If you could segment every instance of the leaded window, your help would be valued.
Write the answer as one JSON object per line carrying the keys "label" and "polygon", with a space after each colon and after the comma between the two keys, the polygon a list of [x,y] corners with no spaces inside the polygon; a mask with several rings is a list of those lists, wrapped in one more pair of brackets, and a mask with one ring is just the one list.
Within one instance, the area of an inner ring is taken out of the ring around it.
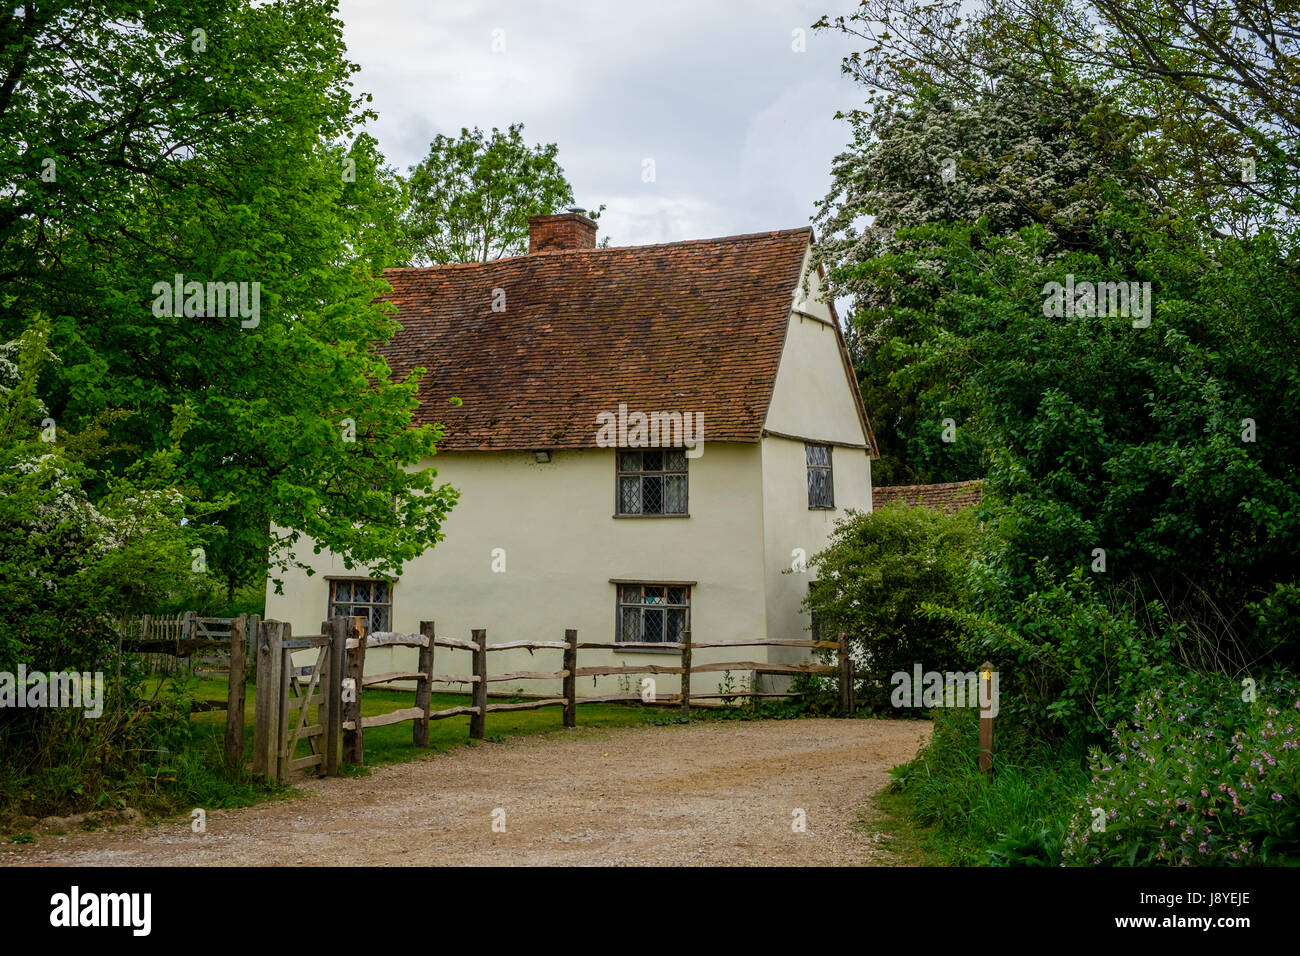
{"label": "leaded window", "polygon": [[366,620],[368,632],[390,630],[392,599],[392,588],[388,582],[365,579],[334,579],[329,582],[330,592],[327,618],[358,616]]}
{"label": "leaded window", "polygon": [[806,444],[808,503],[809,509],[834,509],[832,464],[831,459],[831,445]]}
{"label": "leaded window", "polygon": [[617,513],[621,515],[685,515],[688,507],[687,460],[684,449],[664,449],[620,450],[617,454]]}
{"label": "leaded window", "polygon": [[623,584],[618,586],[618,631],[616,637],[617,642],[652,643],[679,643],[682,634],[689,626],[689,586]]}

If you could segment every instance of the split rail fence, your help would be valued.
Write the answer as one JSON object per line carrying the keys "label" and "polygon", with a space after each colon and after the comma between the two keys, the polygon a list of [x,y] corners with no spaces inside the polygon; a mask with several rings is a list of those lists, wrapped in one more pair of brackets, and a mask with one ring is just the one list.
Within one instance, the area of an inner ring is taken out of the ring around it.
{"label": "split rail fence", "polygon": [[[437,635],[433,621],[421,622],[419,633],[369,632],[362,618],[354,617],[322,622],[320,637],[291,640],[287,623],[263,622],[258,654],[258,683],[254,770],[268,779],[282,781],[295,769],[314,766],[327,775],[337,771],[334,725],[341,737],[343,763],[364,764],[364,730],[412,720],[412,743],[418,747],[428,746],[429,721],[468,715],[470,739],[484,739],[486,714],[561,706],[564,727],[576,727],[578,704],[645,700],[639,692],[578,698],[578,678],[619,675],[674,675],[682,680],[679,694],[653,696],[655,704],[677,704],[685,717],[693,700],[799,696],[794,692],[744,691],[697,693],[691,691],[692,675],[749,669],[764,674],[839,674],[841,710],[848,715],[854,711],[852,662],[846,637],[836,641],[766,639],[693,642],[688,630],[680,642],[647,644],[579,641],[576,630],[566,629],[564,641],[512,641],[488,644],[486,630],[474,629],[470,640]],[[837,651],[837,664],[779,664],[743,660],[695,663],[692,656],[697,649],[778,646]],[[489,654],[517,649],[562,651],[561,670],[490,673]],[[578,666],[579,650],[677,650],[676,664],[611,665]],[[525,680],[560,680],[562,695],[519,702],[488,703],[488,684]],[[399,682],[415,684],[414,706],[378,715],[362,716],[364,689]],[[367,648],[416,647],[418,654],[416,670],[364,674]],[[470,684],[472,703],[433,711],[431,701],[433,684]],[[472,674],[436,674],[435,652],[438,647],[472,654]],[[316,664],[294,668],[293,652],[320,647]],[[312,753],[299,757],[295,750],[302,739],[309,743]],[[309,726],[307,712],[312,705],[320,706],[320,716]],[[314,696],[317,687],[330,690]]]}
{"label": "split rail fence", "polygon": [[[364,764],[366,729],[412,721],[411,744],[428,748],[430,721],[467,716],[471,740],[484,740],[486,714],[560,706],[565,727],[577,727],[577,705],[621,701],[680,705],[682,715],[690,715],[690,701],[746,697],[795,697],[798,692],[691,692],[692,675],[751,669],[759,674],[839,674],[841,713],[853,714],[853,664],[846,636],[837,641],[789,640],[693,641],[686,630],[677,644],[635,644],[577,640],[577,630],[564,631],[564,641],[509,641],[489,645],[486,630],[472,630],[472,640],[437,635],[432,620],[421,621],[419,633],[368,632],[364,618],[336,618],[322,622],[319,635],[295,638],[288,623],[241,615],[237,618],[201,618],[191,612],[176,618],[143,618],[125,650],[183,658],[214,649],[228,654],[230,677],[226,703],[225,761],[228,770],[238,770],[244,753],[244,679],[251,659],[256,662],[256,698],[253,713],[252,771],[257,777],[283,784],[293,772],[314,767],[325,777],[338,773],[339,762]],[[692,662],[695,649],[783,646],[837,651],[838,663],[770,663],[758,661]],[[577,679],[613,675],[680,675],[681,692],[644,699],[640,692],[578,698]],[[515,649],[562,651],[560,671],[489,672],[490,653]],[[677,663],[578,666],[578,650],[677,650]],[[487,703],[487,685],[522,680],[560,680],[560,696],[500,704]],[[414,682],[414,706],[366,717],[360,711],[366,687]],[[365,651],[390,645],[417,649],[416,670],[365,674]],[[432,709],[433,684],[470,684],[472,704],[437,710]],[[467,652],[472,656],[472,674],[436,674],[433,655],[437,648]],[[316,652],[310,664],[294,665],[294,654]]]}
{"label": "split rail fence", "polygon": [[[229,675],[224,751],[227,769],[238,772],[243,758],[246,675],[252,660],[257,670],[252,769],[257,777],[284,783],[293,771],[314,767],[323,775],[337,775],[340,763],[364,764],[364,730],[411,720],[413,746],[427,747],[430,721],[468,715],[470,739],[484,739],[486,714],[561,706],[564,727],[576,727],[578,704],[639,701],[679,706],[687,717],[693,700],[800,696],[797,692],[740,691],[697,693],[691,691],[692,675],[740,670],[772,675],[837,674],[841,714],[855,713],[855,671],[846,634],[835,641],[770,639],[693,642],[688,630],[677,643],[579,642],[576,630],[566,629],[564,641],[511,641],[489,645],[485,629],[473,629],[471,640],[437,635],[433,621],[421,622],[419,633],[368,632],[363,617],[339,617],[321,623],[320,634],[294,639],[289,624],[246,615],[230,618],[201,618],[191,612],[174,618],[141,618],[139,635],[127,634],[123,650],[183,658],[214,649],[227,654]],[[693,663],[696,649],[778,646],[837,651],[836,664],[781,664],[740,660]],[[680,677],[680,693],[645,699],[640,692],[578,698],[577,678],[625,675],[671,675]],[[488,654],[517,649],[562,651],[561,670],[489,673]],[[578,666],[579,650],[677,650],[677,664]],[[523,680],[561,680],[561,696],[506,703],[488,703],[488,684]],[[415,684],[414,706],[383,714],[362,716],[364,689],[398,682]],[[418,651],[416,671],[364,674],[367,648],[414,647]],[[472,684],[472,703],[433,711],[433,684]],[[435,673],[435,649],[440,647],[472,654],[472,675]],[[981,708],[979,750],[981,770],[992,772],[993,710]],[[315,651],[311,664],[294,665],[294,654]],[[982,680],[992,673],[992,664],[981,665]],[[310,753],[298,756],[299,744],[305,742]]]}

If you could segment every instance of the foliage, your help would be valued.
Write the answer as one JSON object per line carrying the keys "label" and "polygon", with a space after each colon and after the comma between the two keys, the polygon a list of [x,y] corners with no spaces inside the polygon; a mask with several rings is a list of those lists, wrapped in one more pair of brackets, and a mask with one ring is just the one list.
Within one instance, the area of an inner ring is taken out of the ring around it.
{"label": "foliage", "polygon": [[[881,484],[962,480],[983,475],[983,443],[964,426],[970,416],[941,368],[925,379],[900,377],[911,355],[901,344],[918,345],[945,329],[944,315],[934,309],[935,287],[943,285],[954,262],[943,258],[922,257],[923,276],[898,266],[928,250],[916,227],[951,221],[984,224],[967,249],[948,249],[965,260],[987,258],[983,235],[1003,236],[1035,223],[1045,229],[1044,256],[1085,249],[1111,256],[1125,252],[1128,238],[1111,215],[1118,204],[1157,204],[1134,160],[1132,143],[1141,128],[1115,111],[1093,90],[1066,82],[1051,84],[1031,76],[1010,76],[993,89],[956,97],[946,90],[924,89],[906,103],[880,103],[871,112],[851,111],[852,145],[832,162],[833,189],[818,205],[819,257],[830,266],[830,282],[837,296],[853,296],[848,339],[867,410],[881,448],[881,460],[873,465],[873,477]],[[955,442],[944,436],[943,422],[950,418],[959,424]]]}
{"label": "foliage", "polygon": [[[247,0],[88,0],[82,3],[25,4],[0,16],[0,137],[15,145],[0,158],[0,259],[0,339],[17,337],[33,314],[51,317],[50,346],[62,361],[46,370],[41,392],[61,432],[100,430],[98,473],[86,491],[95,502],[130,465],[170,446],[178,414],[186,414],[186,440],[175,455],[175,484],[222,508],[193,526],[226,589],[264,580],[269,547],[277,569],[306,564],[293,548],[303,533],[344,558],[390,574],[436,542],[455,493],[418,464],[433,453],[437,429],[411,427],[418,371],[396,383],[376,348],[391,338],[396,326],[373,300],[384,289],[376,274],[403,254],[394,238],[402,200],[400,183],[359,128],[371,114],[354,91],[335,0],[263,5]],[[160,303],[158,287],[167,288],[179,274],[187,282],[246,283],[248,314],[226,315],[213,302]]]}
{"label": "foliage", "polygon": [[1300,467],[1300,437],[1268,410],[1291,407],[1300,399],[1300,370],[1286,357],[1300,340],[1300,272],[1272,235],[1209,243],[1136,210],[1126,222],[1141,256],[1131,264],[1137,278],[1151,283],[1150,327],[1128,315],[1045,316],[1044,291],[1050,282],[1108,280],[1117,275],[1092,253],[1072,252],[1059,259],[1044,259],[1045,233],[1031,226],[1013,238],[982,237],[990,252],[983,262],[957,260],[983,226],[933,226],[916,230],[930,245],[895,266],[922,279],[927,258],[955,262],[948,274],[935,284],[934,309],[945,329],[911,349],[908,361],[921,377],[942,368],[973,413],[971,425],[989,448],[985,514],[994,532],[975,569],[974,595],[982,611],[1006,627],[1020,626],[1022,603],[1045,588],[1045,576],[1060,586],[1082,572],[1123,603],[1152,640],[1165,640],[1172,621],[1187,663],[1232,672],[1265,658],[1294,661],[1300,646],[1284,624],[1300,574],[1300,508],[1293,490]]}
{"label": "foliage", "polygon": [[427,157],[409,171],[409,206],[403,221],[412,250],[414,264],[438,264],[483,261],[527,252],[528,217],[551,214],[574,202],[573,191],[556,159],[558,150],[555,144],[528,146],[522,137],[523,124],[511,124],[504,133],[495,128],[487,138],[480,129],[462,129],[459,139],[440,134],[431,142]]}
{"label": "foliage", "polygon": [[[193,580],[191,550],[199,538],[183,519],[205,514],[213,506],[191,502],[175,484],[175,466],[185,416],[179,416],[171,447],[157,451],[119,477],[99,475],[78,457],[88,437],[61,433],[44,414],[45,408],[36,391],[41,366],[52,358],[47,350],[48,322],[38,321],[17,340],[0,346],[0,477],[0,615],[7,624],[0,636],[0,671],[14,672],[21,661],[34,670],[107,670],[122,617],[149,610],[158,599]],[[35,719],[26,711],[5,714],[3,719],[12,723]],[[100,500],[92,501],[87,490],[102,476]]]}
{"label": "foliage", "polygon": [[[940,89],[957,98],[978,94],[1010,77],[1027,76],[1082,83],[1106,93],[1116,111],[1138,122],[1146,132],[1136,143],[1139,157],[1167,205],[1194,210],[1200,222],[1245,237],[1267,223],[1279,224],[1283,209],[1297,210],[1296,174],[1300,161],[1295,145],[1300,127],[1300,44],[1285,9],[1243,0],[1217,0],[1191,8],[1177,0],[955,0],[862,0],[851,15],[821,18],[817,27],[838,30],[863,41],[867,49],[844,58],[842,69],[867,87],[873,100],[888,103],[910,100],[926,90]],[[1243,160],[1255,161],[1254,177],[1244,175]]]}
{"label": "foliage", "polygon": [[902,811],[910,825],[934,829],[927,842],[943,861],[961,865],[1059,865],[1067,818],[1087,783],[1080,752],[1067,748],[1046,748],[1019,729],[1004,730],[999,718],[994,776],[986,778],[977,767],[978,715],[971,709],[957,708],[933,711],[934,728],[930,739],[915,759],[892,770],[891,790],[902,799]]}
{"label": "foliage", "polygon": [[793,676],[791,684],[791,692],[802,695],[794,700],[799,709],[807,716],[840,716],[840,703],[838,693],[838,677],[834,675],[824,675],[801,673]]}
{"label": "foliage", "polygon": [[1055,580],[1041,565],[1035,573],[1041,589],[1031,591],[1001,617],[989,610],[966,614],[937,609],[938,615],[965,626],[971,648],[980,647],[1001,672],[999,726],[1017,723],[1045,740],[1069,740],[1079,747],[1102,736],[1124,720],[1137,696],[1175,670],[1181,637],[1164,618],[1164,608],[1154,601],[1148,609],[1152,620],[1137,620],[1126,596],[1097,584],[1078,568],[1063,580]]}
{"label": "foliage", "polygon": [[0,751],[5,752],[7,772],[0,781],[0,818],[130,808],[146,813],[168,813],[194,806],[215,807],[245,805],[266,792],[266,788],[225,776],[220,739],[198,730],[191,720],[192,700],[179,686],[144,695],[137,681],[129,680],[124,691],[115,684],[102,717],[85,720],[80,711],[51,709],[22,712],[27,719],[0,722]]}
{"label": "foliage", "polygon": [[899,503],[868,513],[851,512],[835,526],[826,548],[810,560],[810,570],[817,571],[804,604],[815,616],[822,634],[847,633],[871,675],[860,692],[862,706],[882,712],[890,709],[890,675],[901,670],[910,674],[916,662],[937,670],[969,670],[981,662],[967,660],[956,640],[957,630],[950,621],[924,612],[923,603],[956,606],[963,604],[963,579],[976,537],[976,523],[970,512],[948,515],[927,507],[912,507]]}
{"label": "foliage", "polygon": [[1089,757],[1093,779],[1071,822],[1064,853],[1068,863],[1138,865],[1222,865],[1300,863],[1300,682],[1291,676],[1261,680],[1251,696],[1240,683],[1218,677],[1191,677],[1143,694],[1128,725],[1115,731],[1111,754],[1095,747]]}
{"label": "foliage", "polygon": [[[854,114],[855,147],[837,161],[835,190],[821,211],[834,288],[857,297],[867,396],[877,389],[893,460],[881,472],[909,477],[967,465],[962,456],[977,448],[986,480],[983,536],[966,580],[967,604],[927,606],[936,618],[961,626],[966,653],[991,658],[1002,675],[997,775],[983,791],[970,751],[939,734],[943,724],[964,718],[941,713],[923,770],[907,774],[925,819],[953,812],[953,837],[969,859],[990,847],[997,863],[1054,862],[1064,850],[1061,813],[1036,801],[1057,762],[1004,751],[1005,733],[1067,752],[1108,739],[1150,690],[1189,672],[1236,680],[1269,662],[1294,667],[1300,660],[1294,622],[1300,609],[1300,440],[1282,413],[1300,400],[1300,274],[1294,252],[1297,222],[1281,215],[1295,201],[1296,39],[1273,10],[1229,0],[1195,9],[1163,0],[989,0],[979,3],[864,0],[852,14],[819,22],[866,42],[842,67],[867,88],[872,114]],[[1229,776],[1232,755],[1205,741],[1259,743],[1226,703],[1199,706],[1205,736],[1177,769],[1151,751],[1159,775]],[[1139,293],[1131,308],[1050,308],[1049,289],[1105,282]],[[1133,825],[1142,804],[1127,805],[1119,862],[1144,861],[1168,852],[1157,830]],[[1284,842],[1292,822],[1267,805],[1245,814],[1256,859],[1265,834]],[[912,442],[952,417],[969,446]],[[1169,740],[1177,718],[1144,712],[1143,722]],[[1219,862],[1240,862],[1249,854],[1224,840]],[[996,795],[997,813],[977,811],[973,794]],[[1161,808],[1187,826],[1187,803]],[[1132,754],[1121,774],[1137,788]]]}

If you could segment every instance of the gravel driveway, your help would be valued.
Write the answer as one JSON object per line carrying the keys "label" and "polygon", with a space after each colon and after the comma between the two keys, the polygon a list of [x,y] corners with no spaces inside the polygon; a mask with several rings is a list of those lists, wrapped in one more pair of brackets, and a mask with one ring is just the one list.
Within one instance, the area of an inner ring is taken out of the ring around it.
{"label": "gravel driveway", "polygon": [[[367,778],[301,779],[302,798],[207,814],[207,833],[192,834],[188,818],[109,831],[40,837],[36,844],[8,846],[0,855],[0,864],[311,865],[569,865],[602,864],[683,865],[887,865],[895,862],[869,826],[855,826],[870,795],[888,783],[887,768],[910,759],[930,734],[928,721],[804,719],[783,721],[717,722],[634,728],[581,728],[457,750],[405,764],[377,767]],[[795,833],[796,810],[803,811],[807,829]]]}

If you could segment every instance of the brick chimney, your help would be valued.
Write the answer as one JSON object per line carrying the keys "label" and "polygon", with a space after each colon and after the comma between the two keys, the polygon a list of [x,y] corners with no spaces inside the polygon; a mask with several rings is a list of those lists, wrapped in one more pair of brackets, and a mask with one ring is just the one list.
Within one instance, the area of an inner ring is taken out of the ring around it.
{"label": "brick chimney", "polygon": [[584,215],[582,210],[571,210],[563,214],[529,217],[529,241],[528,254],[533,254],[569,250],[595,249],[597,223]]}

